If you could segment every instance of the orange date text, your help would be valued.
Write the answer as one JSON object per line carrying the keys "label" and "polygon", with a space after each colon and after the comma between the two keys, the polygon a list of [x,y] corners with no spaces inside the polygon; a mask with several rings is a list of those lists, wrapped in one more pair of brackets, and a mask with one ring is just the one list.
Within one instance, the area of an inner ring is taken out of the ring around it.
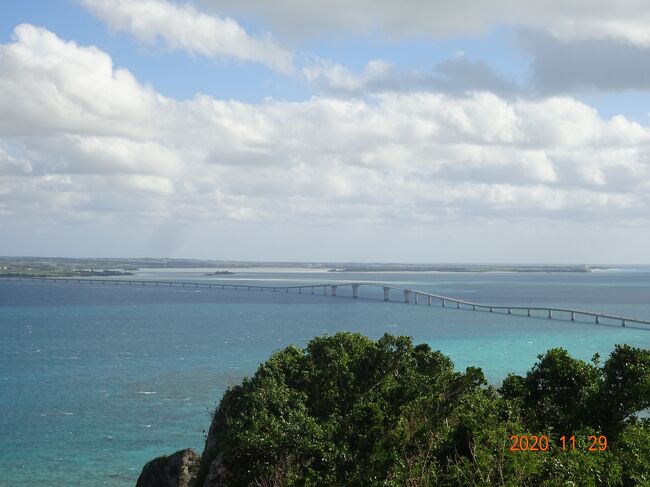
{"label": "orange date text", "polygon": [[[543,452],[548,451],[551,441],[549,435],[511,435],[509,438],[510,442],[510,446],[509,450],[514,452],[521,451],[536,451]],[[587,451],[592,452],[605,451],[608,447],[607,438],[603,435],[588,435],[585,446]],[[577,441],[575,435],[563,435],[559,437],[558,445],[563,451],[574,450],[579,446]]]}

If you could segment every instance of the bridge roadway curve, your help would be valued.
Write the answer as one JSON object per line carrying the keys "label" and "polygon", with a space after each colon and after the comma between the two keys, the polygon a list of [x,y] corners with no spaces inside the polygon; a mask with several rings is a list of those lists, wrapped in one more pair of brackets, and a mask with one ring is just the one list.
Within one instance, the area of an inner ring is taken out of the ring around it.
{"label": "bridge roadway curve", "polygon": [[585,317],[597,324],[604,322],[618,324],[624,327],[628,324],[650,325],[650,320],[608,314],[568,308],[533,306],[521,306],[486,304],[463,300],[452,297],[378,283],[368,282],[337,282],[318,284],[309,284],[289,286],[267,286],[214,282],[191,282],[159,280],[105,279],[62,277],[0,277],[4,280],[80,283],[111,285],[187,287],[200,288],[279,292],[291,292],[315,294],[318,289],[324,295],[337,296],[337,289],[343,287],[352,287],[352,298],[358,298],[358,291],[360,287],[371,287],[383,289],[383,301],[391,301],[390,296],[391,291],[397,291],[402,298],[401,302],[410,304],[412,295],[414,304],[419,304],[421,299],[426,300],[426,304],[430,306],[435,302],[442,306],[475,311],[494,312],[499,312],[518,316],[576,321],[577,317]]}

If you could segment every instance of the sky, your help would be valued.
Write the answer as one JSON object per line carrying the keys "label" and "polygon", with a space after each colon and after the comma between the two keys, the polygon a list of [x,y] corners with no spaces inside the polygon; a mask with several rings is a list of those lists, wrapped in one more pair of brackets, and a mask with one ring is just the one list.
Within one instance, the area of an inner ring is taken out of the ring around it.
{"label": "sky", "polygon": [[650,31],[650,5],[646,0],[448,1],[412,0],[301,1],[223,0],[3,0],[0,4],[0,255],[103,257],[178,257],[235,260],[461,263],[591,263],[650,264]]}

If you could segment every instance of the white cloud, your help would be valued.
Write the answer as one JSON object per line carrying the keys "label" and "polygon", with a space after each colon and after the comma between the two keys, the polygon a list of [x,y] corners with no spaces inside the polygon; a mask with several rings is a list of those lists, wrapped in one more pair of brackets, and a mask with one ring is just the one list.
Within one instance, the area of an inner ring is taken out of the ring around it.
{"label": "white cloud", "polygon": [[28,160],[12,156],[0,147],[0,178],[4,175],[27,175],[32,173],[32,165]]}
{"label": "white cloud", "polygon": [[495,27],[504,25],[528,27],[544,31],[559,38],[568,40],[589,39],[616,39],[643,46],[650,46],[650,6],[646,0],[624,0],[614,2],[610,0],[549,0],[536,2],[515,0],[458,0],[451,2],[423,0],[358,0],[351,2],[344,0],[333,0],[326,2],[315,0],[261,2],[257,0],[202,0],[203,4],[218,11],[245,12],[260,15],[269,20],[280,30],[298,35],[310,35],[336,31],[373,33],[379,30],[402,36],[427,35],[438,37],[457,35],[480,35]]}
{"label": "white cloud", "polygon": [[367,63],[361,73],[355,73],[340,64],[318,59],[302,69],[303,74],[310,83],[325,94],[361,96],[378,93],[426,91],[456,94],[463,94],[480,91],[486,91],[511,97],[522,91],[513,84],[497,74],[486,63],[471,61],[461,54],[453,58],[435,65],[430,73],[414,70],[402,71],[381,60],[373,60]]}
{"label": "white cloud", "polygon": [[319,59],[302,69],[307,80],[319,86],[327,91],[355,93],[362,93],[370,91],[368,85],[378,79],[381,79],[390,74],[391,70],[390,64],[380,60],[373,60],[368,62],[362,74],[356,75],[344,66],[325,60]]}
{"label": "white cloud", "polygon": [[258,62],[278,71],[289,72],[293,70],[292,54],[278,45],[269,35],[260,39],[249,35],[234,19],[201,13],[189,4],[177,4],[164,0],[81,0],[82,4],[113,29],[129,32],[142,42],[153,44],[160,38],[164,40],[169,48],[188,51],[193,54],[216,58],[230,58],[250,62]]}
{"label": "white cloud", "polygon": [[567,96],[534,101],[510,100],[483,91],[460,97],[442,93],[385,93],[365,99],[339,99],[322,96],[299,102],[268,100],[258,104],[219,100],[202,94],[184,102],[166,98],[138,82],[128,71],[114,68],[109,56],[98,49],[64,41],[46,30],[23,24],[16,29],[14,42],[0,46],[0,110],[5,114],[0,123],[0,211],[4,219],[57,218],[119,221],[127,214],[147,225],[160,220],[168,223],[235,221],[360,221],[398,224],[409,222],[507,221],[514,218],[530,221],[546,219],[649,222],[650,204],[650,128],[620,116],[605,120],[591,107]]}
{"label": "white cloud", "polygon": [[561,18],[557,18],[557,22],[551,23],[545,26],[548,32],[555,37],[564,41],[595,40],[609,39],[626,41],[630,44],[643,47],[650,48],[650,33],[648,26],[650,19],[650,9],[646,2],[628,2],[627,8],[610,2],[610,8],[604,8],[595,15],[588,13],[580,18],[568,16]]}
{"label": "white cloud", "polygon": [[[15,28],[13,43],[0,46],[0,112],[4,113],[0,120],[0,129],[3,133],[20,132],[25,129],[41,133],[66,132],[149,136],[156,123],[151,117],[153,107],[162,105],[166,101],[151,89],[140,85],[127,70],[113,68],[111,57],[94,47],[81,47],[72,42],[66,42],[45,29],[23,24]],[[12,95],[18,93],[23,98],[19,101],[10,99]],[[124,126],[125,119],[135,122],[132,126]]]}

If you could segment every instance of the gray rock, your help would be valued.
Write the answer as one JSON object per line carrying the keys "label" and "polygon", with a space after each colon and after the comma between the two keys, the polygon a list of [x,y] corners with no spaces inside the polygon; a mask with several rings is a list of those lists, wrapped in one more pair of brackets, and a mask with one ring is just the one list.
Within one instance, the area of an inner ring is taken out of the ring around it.
{"label": "gray rock", "polygon": [[223,456],[220,454],[218,454],[209,465],[209,469],[208,474],[203,484],[203,487],[227,487],[226,480],[227,476],[227,472],[223,464]]}
{"label": "gray rock", "polygon": [[201,462],[200,480],[201,484],[200,487],[227,487],[227,471],[223,463],[223,454],[217,450],[217,438],[219,431],[223,431],[225,427],[222,417],[215,415],[210,425]]}
{"label": "gray rock", "polygon": [[144,467],[138,479],[136,487],[194,487],[197,473],[199,469],[201,458],[192,448],[178,451],[171,455],[158,457],[148,462]]}

